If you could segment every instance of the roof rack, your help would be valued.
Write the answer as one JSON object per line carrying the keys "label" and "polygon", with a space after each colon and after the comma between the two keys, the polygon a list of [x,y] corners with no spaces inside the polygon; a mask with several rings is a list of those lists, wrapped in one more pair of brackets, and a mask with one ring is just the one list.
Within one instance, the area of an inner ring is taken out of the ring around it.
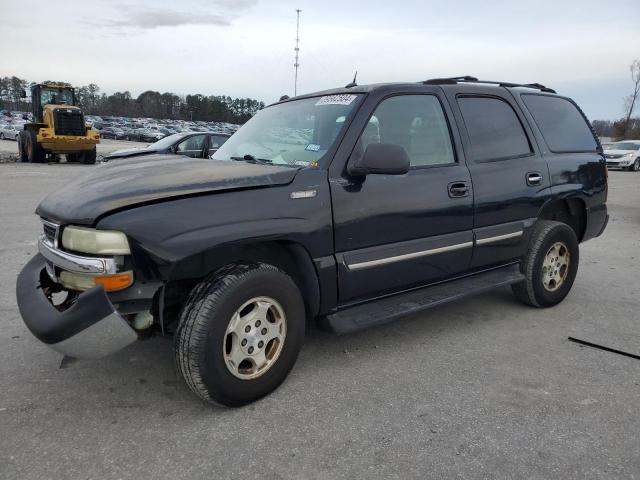
{"label": "roof rack", "polygon": [[460,77],[439,78],[426,80],[421,83],[431,85],[449,85],[461,83],[479,83],[495,85],[503,87],[521,87],[535,89],[545,92],[552,93],[557,93],[556,91],[541,84],[537,83],[519,84],[507,82],[503,82],[479,80],[478,78],[471,76],[458,76]]}

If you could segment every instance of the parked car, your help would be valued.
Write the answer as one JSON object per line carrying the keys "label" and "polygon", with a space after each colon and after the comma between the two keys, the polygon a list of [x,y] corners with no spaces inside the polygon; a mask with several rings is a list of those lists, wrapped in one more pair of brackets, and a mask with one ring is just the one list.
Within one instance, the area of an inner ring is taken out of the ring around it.
{"label": "parked car", "polygon": [[121,139],[125,137],[125,132],[122,130],[118,128],[114,127],[105,127],[100,130],[100,134],[101,138]]}
{"label": "parked car", "polygon": [[269,393],[281,383],[292,368],[304,339],[306,319],[317,318],[323,327],[340,334],[374,326],[423,309],[495,287],[511,285],[516,297],[527,305],[542,308],[559,304],[570,291],[578,270],[580,243],[600,235],[607,225],[607,172],[601,148],[589,123],[573,101],[539,84],[523,85],[480,81],[467,77],[406,84],[389,84],[344,88],[287,99],[261,110],[214,154],[212,159],[177,159],[174,154],[107,164],[48,195],[35,210],[44,223],[38,252],[23,269],[17,280],[17,300],[25,324],[36,337],[64,355],[78,358],[103,356],[128,345],[149,331],[175,335],[175,363],[190,389],[204,400],[230,406],[246,404]]}
{"label": "parked car", "polygon": [[229,137],[229,135],[213,133],[205,133],[192,132],[188,133],[177,133],[166,137],[144,148],[140,148],[119,150],[106,155],[102,161],[107,161],[115,159],[128,158],[156,154],[177,154],[197,158],[206,158],[212,155]]}
{"label": "parked car", "polygon": [[23,124],[14,124],[9,123],[5,124],[0,124],[0,140],[13,140],[17,141],[19,136],[19,132],[23,129]]}
{"label": "parked car", "polygon": [[640,140],[627,140],[610,144],[604,151],[607,167],[611,169],[622,169],[636,172],[640,170]]}

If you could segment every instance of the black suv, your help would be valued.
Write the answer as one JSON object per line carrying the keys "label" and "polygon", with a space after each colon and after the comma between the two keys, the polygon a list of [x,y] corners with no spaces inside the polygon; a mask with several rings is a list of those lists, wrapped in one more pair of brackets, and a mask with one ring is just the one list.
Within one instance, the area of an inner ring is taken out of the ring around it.
{"label": "black suv", "polygon": [[108,164],[50,194],[36,209],[44,224],[37,255],[24,267],[17,281],[18,304],[26,325],[37,338],[65,355],[80,358],[107,355],[152,332],[175,335],[175,362],[189,387],[204,400],[230,406],[246,404],[276,389],[292,368],[302,344],[307,319],[318,319],[322,326],[340,334],[376,325],[412,312],[498,286],[511,285],[517,298],[534,307],[553,307],[569,293],[578,269],[579,243],[600,235],[607,224],[607,173],[600,143],[576,103],[539,84],[519,85],[460,77],[412,83],[353,86],[285,99],[260,111],[213,155],[212,160],[158,156],[154,162],[139,160]]}

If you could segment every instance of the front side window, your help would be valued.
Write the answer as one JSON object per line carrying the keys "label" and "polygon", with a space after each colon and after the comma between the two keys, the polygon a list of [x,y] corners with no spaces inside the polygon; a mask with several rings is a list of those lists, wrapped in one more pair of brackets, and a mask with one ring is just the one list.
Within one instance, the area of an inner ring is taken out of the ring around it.
{"label": "front side window", "polygon": [[558,153],[565,152],[579,152],[596,151],[597,146],[596,141],[585,119],[572,102],[564,98],[546,95],[522,94],[522,99],[535,121],[551,151]]}
{"label": "front side window", "polygon": [[472,157],[474,161],[484,161],[497,160],[529,156],[532,152],[528,139],[520,122],[512,107],[506,102],[500,99],[491,97],[472,97],[464,96],[457,99],[469,137],[472,148]]}
{"label": "front side window", "polygon": [[195,135],[190,137],[178,144],[177,149],[177,153],[188,151],[197,151],[202,150],[204,143],[205,135]]}
{"label": "front side window", "polygon": [[455,159],[448,127],[444,112],[438,99],[433,95],[398,95],[386,99],[379,104],[360,137],[358,148],[365,150],[370,143],[382,143],[402,146],[407,152],[412,167],[440,165],[454,163]]}
{"label": "front side window", "polygon": [[280,165],[289,165],[297,167],[315,166],[334,143],[348,116],[360,101],[362,94],[341,94],[301,99],[272,105],[261,110],[244,125],[220,147],[211,158],[218,160],[239,159],[253,157],[257,160],[261,160]]}

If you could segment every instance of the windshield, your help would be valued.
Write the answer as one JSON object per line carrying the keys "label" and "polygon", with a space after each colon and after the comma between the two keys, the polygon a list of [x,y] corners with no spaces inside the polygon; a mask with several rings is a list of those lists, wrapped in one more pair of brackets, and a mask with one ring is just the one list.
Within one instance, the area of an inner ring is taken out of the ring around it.
{"label": "windshield", "polygon": [[72,90],[46,88],[41,90],[41,106],[48,104],[59,104],[64,103],[68,105],[74,105]]}
{"label": "windshield", "polygon": [[627,142],[623,142],[621,143],[615,143],[608,147],[608,149],[615,150],[640,150],[640,144],[633,143]]}
{"label": "windshield", "polygon": [[297,166],[316,166],[319,160],[333,144],[344,123],[346,117],[353,109],[361,96],[357,94],[342,94],[296,100],[274,105],[260,111],[224,143],[211,158],[219,160],[227,160],[243,157],[266,160],[274,164]]}

